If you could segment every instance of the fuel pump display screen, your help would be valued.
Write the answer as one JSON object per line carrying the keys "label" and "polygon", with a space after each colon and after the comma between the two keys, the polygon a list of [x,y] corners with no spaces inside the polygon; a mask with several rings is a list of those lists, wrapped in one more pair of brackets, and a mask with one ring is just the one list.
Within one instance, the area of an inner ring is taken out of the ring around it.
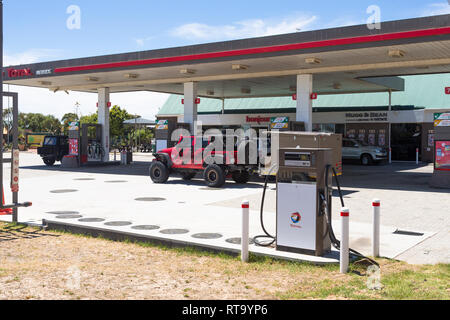
{"label": "fuel pump display screen", "polygon": [[312,157],[311,153],[292,152],[289,152],[285,153],[285,166],[304,167],[311,167],[312,163]]}

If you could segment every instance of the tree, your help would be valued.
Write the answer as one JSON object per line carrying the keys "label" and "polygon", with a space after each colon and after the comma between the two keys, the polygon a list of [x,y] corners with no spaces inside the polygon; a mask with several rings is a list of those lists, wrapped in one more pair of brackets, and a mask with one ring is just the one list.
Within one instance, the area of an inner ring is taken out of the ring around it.
{"label": "tree", "polygon": [[80,123],[83,124],[94,124],[98,123],[98,114],[96,113],[86,116],[84,116],[80,118]]}
{"label": "tree", "polygon": [[126,132],[126,131],[125,127],[123,123],[124,121],[136,118],[136,116],[130,114],[125,110],[120,108],[119,106],[115,105],[110,110],[110,127],[111,137],[112,137],[116,138],[125,136]]}
{"label": "tree", "polygon": [[[127,136],[127,134],[131,132],[133,128],[128,128],[123,125],[124,121],[136,118],[136,116],[129,114],[125,109],[121,109],[119,105],[114,105],[110,110],[110,133],[111,141],[115,141],[122,140]],[[80,120],[81,124],[93,124],[98,123],[98,110],[97,112],[87,116],[81,117]]]}
{"label": "tree", "polygon": [[63,126],[63,130],[65,135],[68,135],[68,131],[70,124],[70,123],[75,122],[79,120],[78,115],[74,113],[68,113],[64,115],[61,120]]}
{"label": "tree", "polygon": [[62,127],[60,121],[55,117],[51,115],[45,115],[38,113],[30,113],[26,114],[21,112],[19,115],[19,127],[24,130],[30,131],[34,133],[43,133],[56,134],[60,134]]}

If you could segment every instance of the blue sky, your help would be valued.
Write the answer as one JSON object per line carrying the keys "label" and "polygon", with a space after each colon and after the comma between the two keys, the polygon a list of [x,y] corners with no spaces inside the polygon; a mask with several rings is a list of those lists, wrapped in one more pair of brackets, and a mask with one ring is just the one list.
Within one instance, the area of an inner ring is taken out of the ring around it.
{"label": "blue sky", "polygon": [[[261,0],[257,1],[229,0],[225,1],[205,0],[178,1],[130,0],[126,1],[86,0],[4,0],[4,44],[5,64],[31,63],[36,62],[170,47],[216,41],[292,32],[300,29],[304,31],[345,25],[364,24],[369,16],[366,11],[370,5],[380,6],[382,21],[393,20],[439,14],[450,13],[450,6],[447,0],[369,1],[360,0],[346,1],[272,1]],[[123,95],[123,101],[129,104],[132,112],[151,117],[165,100],[165,95],[147,94],[134,94],[132,98],[128,95]],[[85,98],[82,94],[72,93],[70,99],[56,95],[47,99],[49,107],[39,106],[48,112],[59,115],[69,108],[65,104],[74,104],[77,99],[83,101],[90,105],[93,97]],[[66,11],[70,5],[77,5],[81,11],[81,29],[69,30],[65,24],[70,15]],[[28,112],[37,108],[30,101],[36,101],[35,96],[39,91],[26,91],[34,99],[23,102],[23,110]],[[96,109],[86,105],[81,108],[84,113],[92,112]],[[140,110],[139,106],[151,103],[151,107]],[[64,104],[56,110],[53,103]]]}

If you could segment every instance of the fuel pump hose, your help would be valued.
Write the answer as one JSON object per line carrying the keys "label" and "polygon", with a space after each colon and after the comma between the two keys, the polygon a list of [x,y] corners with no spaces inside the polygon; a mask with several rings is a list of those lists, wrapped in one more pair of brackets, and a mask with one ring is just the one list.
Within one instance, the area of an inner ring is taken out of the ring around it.
{"label": "fuel pump hose", "polygon": [[[276,241],[276,237],[270,234],[265,227],[264,220],[264,206],[266,193],[269,180],[271,173],[279,166],[275,165],[269,170],[269,172],[266,176],[265,181],[262,198],[260,210],[260,218],[261,226],[265,235],[260,235],[253,238],[255,245],[262,247],[269,247],[273,245]],[[259,239],[268,239],[268,241],[262,241]]]}

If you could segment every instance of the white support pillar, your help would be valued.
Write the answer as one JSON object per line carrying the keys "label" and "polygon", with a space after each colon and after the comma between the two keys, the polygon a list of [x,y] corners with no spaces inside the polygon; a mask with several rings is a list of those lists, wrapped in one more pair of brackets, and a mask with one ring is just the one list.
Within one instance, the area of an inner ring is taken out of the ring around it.
{"label": "white support pillar", "polygon": [[192,134],[194,131],[194,124],[197,119],[197,106],[196,102],[197,96],[197,89],[198,85],[194,82],[188,82],[184,84],[184,122],[190,124],[190,129]]}
{"label": "white support pillar", "polygon": [[393,163],[392,162],[392,136],[391,138],[392,130],[391,116],[392,108],[392,90],[390,90],[388,91],[389,95],[388,120],[388,127],[389,125],[388,132],[388,141],[389,159],[389,164]]}
{"label": "white support pillar", "polygon": [[110,141],[110,111],[109,107],[110,99],[110,88],[98,88],[98,123],[102,125],[102,147],[104,148],[105,154],[103,159],[104,163],[109,161]]}
{"label": "white support pillar", "polygon": [[300,121],[305,123],[306,132],[312,132],[313,127],[312,112],[312,104],[311,95],[313,92],[313,74],[303,74],[301,75],[297,75],[297,112],[296,120]]}

